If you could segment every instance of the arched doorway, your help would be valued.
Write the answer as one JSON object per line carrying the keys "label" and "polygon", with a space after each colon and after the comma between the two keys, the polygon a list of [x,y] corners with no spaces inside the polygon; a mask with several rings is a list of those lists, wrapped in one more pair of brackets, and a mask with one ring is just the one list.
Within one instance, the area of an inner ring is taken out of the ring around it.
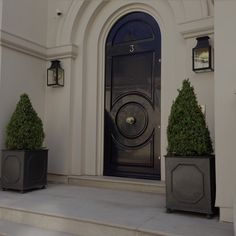
{"label": "arched doorway", "polygon": [[104,175],[143,178],[156,179],[160,179],[160,151],[161,93],[161,35],[159,26],[153,17],[143,12],[133,12],[122,17],[111,29],[106,42],[105,102],[104,137]]}

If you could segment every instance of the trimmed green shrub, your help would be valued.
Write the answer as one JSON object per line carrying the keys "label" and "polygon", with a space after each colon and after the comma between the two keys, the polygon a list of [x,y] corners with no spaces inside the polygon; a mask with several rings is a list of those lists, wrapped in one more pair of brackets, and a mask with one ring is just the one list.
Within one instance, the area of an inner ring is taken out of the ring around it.
{"label": "trimmed green shrub", "polygon": [[7,126],[6,133],[6,148],[10,149],[30,150],[41,149],[44,138],[44,134],[42,121],[38,116],[36,112],[33,108],[29,98],[27,94],[22,94],[14,112]]}
{"label": "trimmed green shrub", "polygon": [[213,152],[212,144],[210,136],[209,131],[206,125],[205,118],[197,101],[197,99],[193,88],[188,79],[183,81],[182,89],[178,91],[179,93],[176,99],[173,103],[171,108],[171,112],[169,117],[169,121],[167,129],[167,136],[168,142],[167,155],[172,156],[184,156],[207,155]]}

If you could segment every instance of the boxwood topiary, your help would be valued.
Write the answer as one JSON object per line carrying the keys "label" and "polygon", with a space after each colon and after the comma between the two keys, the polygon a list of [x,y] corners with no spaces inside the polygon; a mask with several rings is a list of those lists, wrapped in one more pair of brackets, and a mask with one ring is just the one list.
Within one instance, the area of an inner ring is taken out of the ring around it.
{"label": "boxwood topiary", "polygon": [[212,144],[210,136],[209,131],[206,125],[205,118],[197,101],[197,99],[193,88],[188,80],[183,80],[182,90],[178,90],[179,93],[172,105],[167,130],[167,137],[168,141],[167,156],[190,156],[207,155],[213,152]]}
{"label": "boxwood topiary", "polygon": [[14,112],[7,126],[6,133],[6,146],[8,149],[33,150],[42,148],[42,144],[44,139],[44,134],[42,121],[38,116],[36,112],[33,108],[29,98],[27,94],[22,94]]}

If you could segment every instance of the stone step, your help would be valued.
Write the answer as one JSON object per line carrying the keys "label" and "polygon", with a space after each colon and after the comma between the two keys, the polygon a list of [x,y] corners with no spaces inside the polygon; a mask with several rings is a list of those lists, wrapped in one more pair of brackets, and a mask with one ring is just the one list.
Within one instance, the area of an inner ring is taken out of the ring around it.
{"label": "stone step", "polygon": [[42,229],[37,227],[33,227],[25,224],[21,224],[9,221],[4,220],[0,220],[0,236],[76,236],[73,234],[68,234],[64,232],[60,232],[56,231]]}
{"label": "stone step", "polygon": [[[15,209],[0,207],[0,213],[1,217],[0,224],[0,236],[67,236],[132,236],[178,236],[180,235],[166,233],[159,231],[152,231],[139,229],[131,226],[111,224],[112,223],[88,219],[73,218],[55,214],[47,214],[40,212],[35,212],[19,209]],[[1,222],[5,224],[4,222],[8,222],[8,226],[1,228]]]}
{"label": "stone step", "polygon": [[126,190],[138,192],[154,193],[163,194],[165,193],[165,182],[163,181],[151,180],[142,179],[124,178],[119,177],[97,176],[60,176],[49,174],[48,177],[48,181],[54,183],[65,183],[73,185],[83,186],[88,187],[92,187],[103,188],[121,190]]}
{"label": "stone step", "polygon": [[[233,229],[232,224],[227,224],[218,222],[217,218],[208,221],[205,216],[182,214],[167,214],[165,211],[165,196],[161,194],[119,190],[85,187],[59,184],[55,185],[49,184],[47,189],[28,192],[24,194],[12,191],[5,191],[0,193],[0,220],[4,220],[26,225],[51,231],[56,231],[61,232],[63,236],[70,234],[78,236],[181,236],[207,236],[211,235],[218,236],[232,236]],[[25,236],[25,234],[18,234],[17,236]],[[194,231],[193,228],[199,229]]]}

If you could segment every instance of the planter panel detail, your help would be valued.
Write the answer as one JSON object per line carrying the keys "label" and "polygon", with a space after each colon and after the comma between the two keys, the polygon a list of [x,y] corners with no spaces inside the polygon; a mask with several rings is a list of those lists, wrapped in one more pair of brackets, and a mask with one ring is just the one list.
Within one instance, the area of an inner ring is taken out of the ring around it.
{"label": "planter panel detail", "polygon": [[166,157],[166,206],[169,211],[174,210],[179,210],[195,212],[204,213],[211,215],[214,213],[215,195],[215,160],[214,156],[205,156],[203,157]]}
{"label": "planter panel detail", "polygon": [[19,190],[23,192],[27,190],[46,187],[47,182],[47,170],[48,150],[38,150],[34,151],[24,150],[3,150],[2,153],[1,165],[2,171],[1,177],[2,183],[2,189],[4,190],[8,189]]}

